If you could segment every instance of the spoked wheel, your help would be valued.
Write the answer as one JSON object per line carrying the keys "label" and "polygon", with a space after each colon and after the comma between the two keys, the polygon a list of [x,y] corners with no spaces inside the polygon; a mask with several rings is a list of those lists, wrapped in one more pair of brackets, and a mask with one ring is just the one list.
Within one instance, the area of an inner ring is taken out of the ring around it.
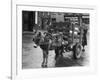
{"label": "spoked wheel", "polygon": [[82,48],[81,44],[77,43],[73,48],[73,55],[74,59],[79,59],[81,57],[82,53]]}

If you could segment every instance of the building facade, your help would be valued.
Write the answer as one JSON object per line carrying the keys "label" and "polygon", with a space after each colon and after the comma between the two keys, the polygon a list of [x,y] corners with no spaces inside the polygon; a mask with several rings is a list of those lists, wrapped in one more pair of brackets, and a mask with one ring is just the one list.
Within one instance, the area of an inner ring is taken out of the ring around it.
{"label": "building facade", "polygon": [[[63,22],[68,22],[79,23],[79,19],[80,13],[68,13],[54,12],[46,12],[42,11],[44,12],[40,11],[22,11],[22,27],[23,29],[21,30],[26,31],[34,31],[32,30],[36,28],[41,29],[47,29],[48,25],[51,25],[53,23],[58,22],[56,23]],[[81,12],[82,22],[82,23],[87,24],[89,24],[89,14],[82,14]]]}

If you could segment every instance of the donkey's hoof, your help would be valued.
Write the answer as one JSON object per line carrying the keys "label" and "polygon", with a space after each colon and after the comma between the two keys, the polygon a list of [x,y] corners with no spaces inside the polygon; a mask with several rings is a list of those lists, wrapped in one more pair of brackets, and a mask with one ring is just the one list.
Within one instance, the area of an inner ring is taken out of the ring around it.
{"label": "donkey's hoof", "polygon": [[45,67],[43,64],[40,66],[44,68]]}
{"label": "donkey's hoof", "polygon": [[47,67],[47,65],[44,66]]}
{"label": "donkey's hoof", "polygon": [[46,68],[48,66],[46,65],[42,65],[44,64],[40,65],[43,67],[41,68]]}

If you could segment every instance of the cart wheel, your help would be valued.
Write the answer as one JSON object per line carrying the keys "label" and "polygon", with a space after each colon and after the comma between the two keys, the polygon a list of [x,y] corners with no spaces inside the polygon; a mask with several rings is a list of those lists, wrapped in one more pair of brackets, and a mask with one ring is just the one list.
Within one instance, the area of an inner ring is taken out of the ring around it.
{"label": "cart wheel", "polygon": [[73,55],[74,59],[79,59],[81,56],[82,52],[82,48],[81,44],[77,43],[73,48]]}

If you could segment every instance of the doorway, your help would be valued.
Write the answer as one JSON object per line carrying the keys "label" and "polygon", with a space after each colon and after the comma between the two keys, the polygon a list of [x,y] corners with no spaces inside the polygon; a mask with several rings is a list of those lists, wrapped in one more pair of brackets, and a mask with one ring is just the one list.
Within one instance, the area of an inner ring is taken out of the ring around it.
{"label": "doorway", "polygon": [[33,31],[33,27],[35,24],[35,11],[22,11],[22,30],[25,31]]}

